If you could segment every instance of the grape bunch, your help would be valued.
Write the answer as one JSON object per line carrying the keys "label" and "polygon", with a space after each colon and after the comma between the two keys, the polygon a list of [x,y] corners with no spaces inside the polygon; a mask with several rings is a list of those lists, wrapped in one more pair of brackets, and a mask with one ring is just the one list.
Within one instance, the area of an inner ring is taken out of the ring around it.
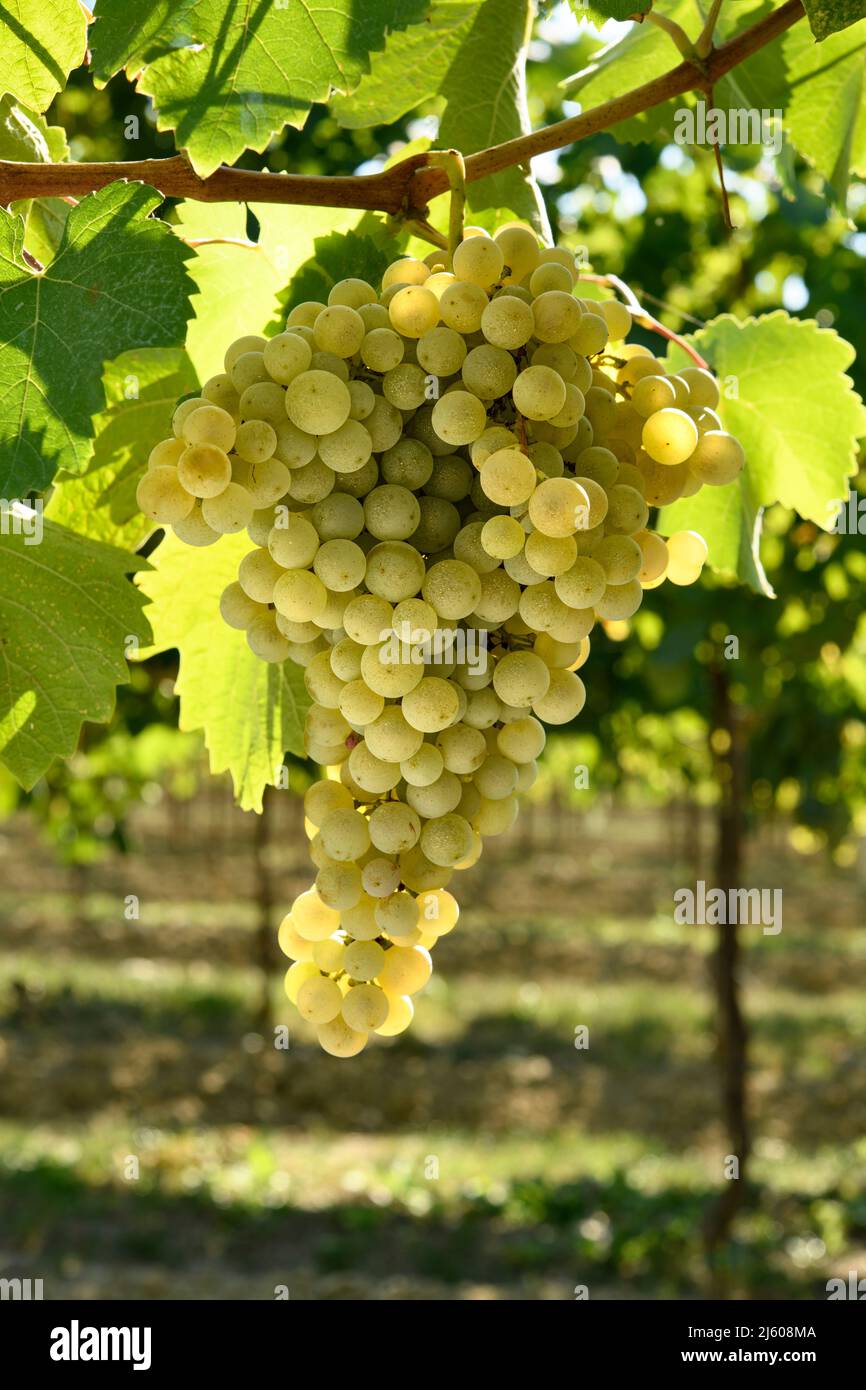
{"label": "grape bunch", "polygon": [[225,354],[225,370],[174,411],[172,436],[154,447],[137,491],[140,509],[194,547],[246,529],[253,544],[221,599],[221,615],[264,661],[299,663],[312,701],[305,727],[305,749],[328,773],[304,797],[315,881],[280,924],[279,943],[290,960],[285,989],[328,1053],[344,1058],[362,1051],[370,1034],[397,1035],[412,1022],[414,996],[431,977],[431,948],[459,919],[451,877],[479,860],[484,836],[501,834],[515,822],[520,794],[532,787],[548,724],[568,724],[586,700],[581,670],[594,624],[616,624],[634,615],[647,588],[695,581],[708,554],[703,537],[688,530],[665,539],[649,528],[650,510],[738,476],[744,451],[721,424],[717,381],[700,366],[671,373],[646,347],[625,343],[633,318],[620,300],[581,300],[574,256],[562,247],[544,248],[529,227],[510,222],[492,236],[471,227],[455,250],[395,261],[379,290],[354,277],[334,284],[326,303],[300,302],[276,337],[241,337]]}

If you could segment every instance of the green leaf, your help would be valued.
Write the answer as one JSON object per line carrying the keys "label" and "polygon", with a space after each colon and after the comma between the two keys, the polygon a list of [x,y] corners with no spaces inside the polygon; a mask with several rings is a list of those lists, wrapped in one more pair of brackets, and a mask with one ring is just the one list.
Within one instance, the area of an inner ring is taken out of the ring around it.
{"label": "green leaf", "polygon": [[327,236],[315,238],[313,257],[302,265],[293,278],[284,302],[286,313],[298,304],[308,300],[326,302],[330,289],[341,279],[352,277],[361,278],[374,285],[379,284],[391,258],[370,238],[349,230],[344,233],[334,232]]}
{"label": "green leaf", "polygon": [[186,345],[189,356],[201,382],[224,371],[223,354],[232,341],[243,335],[261,333],[273,319],[278,305],[278,296],[286,284],[286,268],[269,248],[262,243],[251,247],[246,244],[246,209],[241,204],[207,204],[187,201],[178,208],[177,216],[180,233],[188,241],[200,241],[186,267],[196,287],[191,303],[194,316],[188,324]]}
{"label": "green leaf", "polygon": [[813,33],[816,39],[823,40],[832,34],[854,24],[866,16],[866,0],[802,0]]}
{"label": "green leaf", "polygon": [[0,496],[14,497],[45,488],[61,464],[68,472],[82,472],[92,452],[92,417],[103,408],[102,364],[134,346],[174,346],[183,340],[192,284],[183,265],[190,253],[165,224],[148,215],[162,198],[146,185],[115,183],[83,199],[70,213],[56,257],[43,274],[34,275],[22,261],[23,221],[5,212],[0,218]]}
{"label": "green leaf", "polygon": [[42,115],[19,102],[7,92],[0,100],[0,159],[18,162],[60,162],[68,157],[68,147],[64,130],[61,126],[49,126]]}
{"label": "green leaf", "polygon": [[354,129],[392,123],[427,99],[438,93],[447,73],[481,6],[483,0],[435,0],[422,23],[389,34],[384,52],[372,56],[369,75],[362,78],[360,85],[350,97],[338,96],[331,102],[331,109],[342,126]]}
{"label": "green leaf", "polygon": [[[525,69],[526,50],[534,14],[532,0],[485,0],[447,73],[440,90],[446,101],[438,138],[440,148],[456,148],[468,155],[526,133],[531,129],[526,96]],[[528,165],[513,167],[467,186],[467,209],[510,212],[533,222],[542,231],[548,223],[541,198]]]}
{"label": "green leaf", "polygon": [[229,771],[241,808],[261,810],[263,788],[277,781],[277,771],[287,751],[303,756],[303,722],[309,703],[301,669],[290,662],[271,666],[253,655],[243,633],[227,627],[219,614],[219,595],[236,577],[241,558],[253,547],[245,533],[224,538],[208,548],[193,549],[168,535],[150,558],[154,568],[141,576],[139,583],[152,604],[147,611],[155,635],[152,653],[177,648],[180,658],[176,691],[180,698],[180,728],[186,731],[203,730],[214,775]]}
{"label": "green leaf", "polygon": [[786,111],[786,127],[790,139],[800,153],[825,178],[844,209],[850,175],[866,176],[866,20],[829,37],[819,44],[813,43],[805,26],[795,26],[784,39],[784,50],[791,90]]}
{"label": "green leaf", "polygon": [[125,68],[133,77],[149,57],[154,57],[171,47],[170,35],[181,31],[195,0],[148,0],[147,5],[127,3],[123,0],[97,0],[93,7],[94,21],[88,36],[92,55],[91,70],[97,85],[104,86],[113,75]]}
{"label": "green leaf", "polygon": [[[170,19],[168,27],[147,40],[164,48],[169,37],[182,45],[160,53],[143,70],[138,89],[154,99],[159,130],[174,130],[177,145],[186,151],[197,173],[206,177],[222,163],[233,163],[247,148],[261,152],[287,124],[300,129],[313,103],[327,100],[332,91],[351,93],[370,67],[369,53],[383,49],[387,32],[419,20],[429,0],[331,0],[314,6],[313,0],[287,0],[281,5],[268,0],[196,0]],[[105,15],[128,4],[128,0],[116,0],[101,7]]]}
{"label": "green leaf", "polygon": [[653,6],[653,0],[569,0],[571,8],[578,19],[588,19],[598,28],[611,19],[620,22],[626,21],[638,14],[646,14]]}
{"label": "green leaf", "polygon": [[[820,525],[827,526],[836,501],[847,494],[850,478],[857,470],[857,440],[866,434],[866,409],[846,373],[854,358],[853,348],[832,330],[819,328],[815,321],[791,318],[782,310],[762,317],[741,321],[723,314],[689,339],[721,378],[722,399],[719,411],[725,427],[741,441],[747,457],[745,475],[724,489],[709,488],[662,511],[663,529],[697,529],[707,538],[713,563],[722,571],[735,572],[758,588],[764,587],[755,551],[754,525],[759,508],[779,502]],[[674,348],[670,360],[678,367],[686,363],[686,354]]]}
{"label": "green leaf", "polygon": [[[67,757],[74,752],[83,721],[106,722],[113,712],[116,686],[127,679],[125,653],[131,637],[146,643],[152,634],[142,613],[143,599],[126,576],[144,564],[129,553],[91,541],[46,520],[40,544],[29,544],[35,537],[9,533],[12,516],[7,512],[0,534],[0,759],[26,789],[31,788],[57,756]],[[34,517],[32,510],[17,504],[12,513]]]}
{"label": "green leaf", "polygon": [[46,110],[55,95],[65,87],[68,73],[84,61],[87,25],[84,10],[77,0],[6,0],[0,7],[0,69],[3,89],[25,105],[40,111]]}
{"label": "green leaf", "polygon": [[107,407],[94,421],[94,453],[86,472],[79,477],[60,477],[46,508],[46,516],[74,532],[134,551],[155,527],[138,509],[135,493],[152,447],[171,433],[171,417],[178,398],[196,392],[199,383],[185,350],[145,348],[123,353],[107,367],[103,379]]}

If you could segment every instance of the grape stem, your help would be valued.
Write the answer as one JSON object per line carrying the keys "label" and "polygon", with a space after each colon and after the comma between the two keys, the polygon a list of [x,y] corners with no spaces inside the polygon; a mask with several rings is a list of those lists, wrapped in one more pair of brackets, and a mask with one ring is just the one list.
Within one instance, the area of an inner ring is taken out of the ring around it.
{"label": "grape stem", "polygon": [[[140,180],[158,189],[164,196],[210,202],[235,201],[358,208],[411,218],[425,218],[429,200],[448,190],[447,170],[430,163],[428,152],[420,152],[376,174],[356,176],[313,176],[251,171],[222,166],[206,179],[198,176],[184,155],[142,161],[91,163],[35,163],[0,161],[0,205],[34,197],[82,196],[120,179]],[[804,18],[803,0],[790,0],[709,53],[706,60],[694,58],[634,89],[575,116],[468,156],[465,162],[465,182],[474,182],[598,133],[695,88],[703,90]]]}
{"label": "grape stem", "polygon": [[462,154],[455,149],[430,152],[428,158],[429,167],[443,168],[448,178],[450,192],[448,250],[452,257],[463,239],[465,205],[466,201],[466,166]]}
{"label": "grape stem", "polygon": [[631,288],[617,276],[612,274],[599,275],[587,273],[580,273],[579,280],[615,289],[622,296],[634,319],[644,327],[681,347],[698,367],[709,370],[709,365],[706,361],[686,339],[659,321],[642,306]]}

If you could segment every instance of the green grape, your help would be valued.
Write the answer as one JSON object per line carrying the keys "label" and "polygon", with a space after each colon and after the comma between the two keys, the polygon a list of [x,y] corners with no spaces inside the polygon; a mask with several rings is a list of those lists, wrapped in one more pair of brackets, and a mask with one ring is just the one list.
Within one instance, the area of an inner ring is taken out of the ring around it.
{"label": "green grape", "polygon": [[424,487],[424,494],[455,503],[462,501],[469,495],[474,477],[473,470],[466,460],[456,454],[436,458],[431,476]]}
{"label": "green grape", "polygon": [[313,782],[304,795],[304,815],[315,827],[320,827],[325,817],[333,810],[352,808],[352,799],[350,793],[339,782],[326,778]]}
{"label": "green grape", "polygon": [[617,484],[608,492],[608,509],[606,517],[606,529],[609,533],[631,535],[645,527],[648,517],[648,507],[641,493],[636,489],[624,484]]}
{"label": "green grape", "polygon": [[367,333],[361,346],[361,357],[364,365],[372,371],[386,373],[402,362],[404,354],[404,344],[400,334],[389,327],[378,327]]}
{"label": "green grape", "polygon": [[[311,962],[313,958],[313,953],[316,948],[314,944],[307,941],[297,934],[290,912],[281,921],[278,931],[278,945],[283,954],[297,962]],[[308,972],[306,977],[311,978],[313,972]]]}
{"label": "green grape", "polygon": [[457,246],[452,257],[453,271],[458,280],[468,282],[488,289],[498,280],[503,270],[504,262],[502,250],[491,237],[483,234],[469,237]]}
{"label": "green grape", "polygon": [[496,559],[507,560],[521,553],[526,538],[523,529],[515,518],[508,516],[493,516],[483,523],[480,535],[481,545],[488,555]]}
{"label": "green grape", "polygon": [[542,725],[534,718],[529,716],[508,722],[497,732],[497,748],[505,757],[518,764],[531,762],[539,757],[545,746],[545,734]]}
{"label": "green grape", "polygon": [[473,612],[481,596],[481,579],[466,563],[455,560],[444,560],[433,565],[426,574],[421,587],[422,596],[436,611],[441,618],[456,621]]}
{"label": "green grape", "polygon": [[179,438],[183,438],[183,427],[188,417],[195,411],[208,403],[200,397],[193,397],[181,402],[174,410],[172,418],[172,429],[175,436]]}
{"label": "green grape", "polygon": [[[367,861],[362,869],[362,881],[365,893],[377,901],[373,904],[375,924],[378,928],[378,900],[392,896],[398,890],[401,879],[399,865],[392,859],[377,855]],[[373,935],[379,935],[377,930]]]}
{"label": "green grape", "polygon": [[386,483],[397,485],[416,491],[425,485],[432,475],[434,462],[432,453],[421,441],[407,437],[403,437],[383,454],[381,460],[382,477]]}
{"label": "green grape", "polygon": [[607,583],[605,568],[592,556],[581,556],[576,558],[572,566],[553,580],[557,597],[572,609],[584,609],[593,607],[603,596]]}
{"label": "green grape", "polygon": [[380,929],[392,939],[404,945],[413,945],[419,936],[418,924],[419,912],[416,900],[407,891],[399,891],[376,903],[375,916]]}
{"label": "green grape", "polygon": [[284,570],[274,585],[272,601],[279,612],[293,621],[303,622],[314,621],[316,616],[323,612],[327,599],[327,589],[317,575],[307,570],[299,569]]}
{"label": "green grape", "polygon": [[249,597],[244,591],[239,583],[235,581],[227,586],[223,591],[220,598],[220,612],[223,619],[230,627],[239,630],[246,630],[256,618],[261,617],[266,611],[262,605]]}
{"label": "green grape", "polygon": [[330,353],[341,359],[353,357],[360,349],[366,333],[364,321],[354,308],[347,305],[335,304],[322,309],[312,326],[316,345],[320,351]]}
{"label": "green grape", "polygon": [[356,472],[364,466],[370,458],[373,446],[371,436],[363,423],[348,418],[339,428],[322,436],[319,440],[319,457],[331,469],[340,474]]}
{"label": "green grape", "polygon": [[546,723],[554,725],[568,723],[580,713],[585,703],[586,693],[582,680],[571,671],[551,669],[550,685],[544,696],[534,702],[532,708],[535,715]]}
{"label": "green grape", "polygon": [[392,484],[384,484],[369,493],[364,502],[364,518],[368,532],[381,541],[402,541],[410,537],[417,527],[421,517],[419,502],[413,493],[407,488]]}
{"label": "green grape", "polygon": [[517,506],[527,502],[531,497],[536,486],[536,470],[530,459],[517,448],[504,448],[496,451],[489,455],[482,465],[480,472],[481,483],[485,496],[498,505],[505,506]]}
{"label": "green grape", "polygon": [[628,583],[636,578],[642,565],[642,553],[640,547],[632,537],[620,536],[613,536],[604,538],[596,547],[592,558],[600,565],[604,572],[607,585],[620,585]]}
{"label": "green grape", "polygon": [[509,796],[494,800],[481,797],[480,806],[473,817],[472,827],[480,836],[493,836],[504,833],[513,825],[518,813],[518,804],[516,796]]}
{"label": "green grape", "polygon": [[387,699],[401,698],[416,686],[423,677],[423,665],[410,660],[406,661],[395,660],[390,650],[391,643],[384,643],[380,645],[367,647],[362,658],[362,677],[370,688]]}
{"label": "green grape", "polygon": [[360,665],[364,647],[349,637],[343,637],[331,648],[329,660],[333,671],[341,681],[346,682],[360,679]]}
{"label": "green grape", "polygon": [[196,499],[183,483],[176,468],[166,465],[159,465],[144,473],[137,487],[136,498],[139,509],[148,517],[163,524],[178,524],[192,513]]}
{"label": "green grape", "polygon": [[392,603],[396,603],[415,596],[421,588],[425,578],[425,566],[423,558],[415,548],[403,542],[387,541],[374,546],[367,555],[366,586],[371,593]]}
{"label": "green grape", "polygon": [[583,484],[583,478],[593,481],[603,489],[609,488],[616,482],[620,466],[616,455],[610,450],[602,446],[593,445],[576,453],[573,459],[576,478]]}
{"label": "green grape", "polygon": [[304,939],[312,942],[321,941],[333,935],[340,925],[340,914],[325,904],[314,887],[299,895],[295,900],[291,913],[295,931]]}
{"label": "green grape", "polygon": [[236,434],[236,426],[232,415],[218,406],[210,403],[202,405],[187,416],[182,425],[183,437],[189,445],[210,445],[227,454],[234,446]]}
{"label": "green grape", "polygon": [[350,418],[357,421],[362,421],[370,415],[374,408],[376,396],[371,387],[364,381],[353,379],[348,383],[351,401]]}
{"label": "green grape", "polygon": [[414,1008],[411,998],[405,995],[390,994],[386,996],[388,1004],[388,1013],[384,1022],[374,1030],[379,1036],[388,1037],[396,1036],[405,1031],[410,1025],[414,1016]]}
{"label": "green grape", "polygon": [[289,496],[294,500],[306,506],[310,506],[325,498],[334,489],[335,475],[320,458],[315,457],[310,463],[292,470],[290,475]]}
{"label": "green grape", "polygon": [[477,574],[482,575],[495,571],[498,567],[497,559],[489,555],[482,544],[481,538],[485,522],[473,521],[462,527],[453,539],[453,548],[454,558],[468,564]]}
{"label": "green grape", "polygon": [[362,983],[349,989],[343,1001],[342,1010],[342,1018],[348,1027],[356,1031],[358,1036],[364,1036],[368,1031],[380,1030],[388,1018],[390,1005],[388,996],[378,985],[371,983]]}
{"label": "green grape", "polygon": [[343,993],[336,980],[330,980],[323,973],[317,979],[305,980],[297,994],[295,1004],[297,1011],[309,1023],[329,1023],[341,1011],[343,1003]]}
{"label": "green grape", "polygon": [[502,569],[481,574],[481,594],[475,606],[474,616],[483,622],[497,626],[515,614],[518,610],[521,592],[519,584]]}
{"label": "green grape", "polygon": [[431,743],[422,742],[413,755],[400,763],[400,772],[409,787],[428,787],[439,778],[444,768],[443,758],[439,749]]}
{"label": "green grape", "polygon": [[212,529],[205,520],[199,502],[184,518],[172,524],[174,533],[185,544],[195,547],[201,547],[213,544],[219,537],[219,533]]}
{"label": "green grape", "polygon": [[352,400],[345,382],[328,372],[310,369],[297,375],[285,390],[285,407],[290,421],[299,429],[314,435],[328,434],[338,429],[348,418]]}
{"label": "green grape", "polygon": [[418,499],[420,518],[417,526],[411,536],[411,544],[422,553],[429,555],[437,554],[448,547],[455,539],[461,524],[460,513],[452,503],[443,498],[423,496]]}
{"label": "green grape", "polygon": [[147,464],[148,469],[160,466],[168,466],[176,468],[178,462],[187,445],[183,438],[172,438],[163,440],[156,444],[149,454]]}
{"label": "green grape", "polygon": [[494,233],[494,239],[502,252],[504,261],[503,276],[505,283],[520,282],[534,270],[539,261],[539,245],[534,231],[524,224],[511,222],[501,227]]}
{"label": "green grape", "polygon": [[272,425],[263,420],[249,419],[238,427],[235,445],[235,452],[248,463],[261,463],[273,456],[276,448],[277,440],[276,432]]}
{"label": "green grape", "polygon": [[719,404],[720,393],[718,384],[712,373],[705,369],[696,367],[688,367],[681,370],[677,375],[688,386],[688,403],[694,407],[705,407],[714,411]]}
{"label": "green grape", "polygon": [[569,346],[578,354],[586,357],[593,356],[603,350],[608,340],[608,328],[607,323],[602,313],[589,312],[582,314],[575,330],[568,340]]}
{"label": "green grape", "polygon": [[707,544],[699,533],[692,531],[682,531],[672,534],[668,539],[666,545],[668,556],[666,576],[672,583],[679,585],[687,585],[696,581],[707,558],[708,552]]}
{"label": "green grape", "polygon": [[721,430],[711,430],[702,434],[693,453],[688,459],[688,468],[699,482],[715,486],[722,486],[734,480],[741,472],[745,463],[744,451],[736,438]]}
{"label": "green grape", "polygon": [[413,257],[406,257],[390,264],[384,274],[382,281],[383,290],[395,285],[423,284],[430,275],[429,268],[423,261]]}
{"label": "green grape", "polygon": [[370,836],[375,848],[386,854],[398,854],[413,847],[418,841],[421,830],[421,822],[418,813],[408,804],[398,801],[388,801],[376,807],[371,813],[369,824]]}
{"label": "green grape", "polygon": [[202,399],[220,407],[234,417],[239,416],[239,395],[234,386],[229,375],[225,373],[221,373],[210,378],[202,388]]}
{"label": "green grape", "polygon": [[596,616],[609,621],[622,621],[632,617],[639,607],[643,596],[642,586],[635,578],[627,583],[616,585],[608,585],[604,596],[595,606]]}
{"label": "green grape", "polygon": [[[177,466],[176,478],[187,493],[199,498],[215,497],[221,493],[231,480],[232,470],[228,454],[213,444],[191,444],[185,449]],[[144,475],[143,484],[158,471],[154,469]]]}
{"label": "green grape", "polygon": [[381,396],[376,395],[374,407],[364,424],[370,435],[374,452],[383,453],[393,447],[400,438],[403,430],[403,419],[398,410]]}
{"label": "green grape", "polygon": [[484,289],[480,285],[464,280],[457,280],[445,289],[439,300],[442,323],[464,336],[480,330],[484,311],[489,301]]}
{"label": "green grape", "polygon": [[425,785],[406,784],[406,802],[422,817],[426,819],[438,817],[452,812],[459,803],[463,788],[458,776],[444,768],[443,758],[443,770],[435,780]]}
{"label": "green grape", "polygon": [[518,706],[527,706],[544,694],[550,682],[550,671],[544,662],[532,651],[510,652],[498,661],[493,673],[493,684],[496,695],[507,704]]}
{"label": "green grape", "polygon": [[339,706],[341,712],[350,724],[363,728],[377,719],[384,709],[384,698],[368,688],[363,679],[359,678],[347,682],[340,691]]}
{"label": "green grape", "polygon": [[566,386],[559,374],[549,367],[541,365],[524,368],[516,377],[512,391],[514,404],[519,413],[528,419],[536,421],[548,420],[562,410],[566,400]]}
{"label": "green grape", "polygon": [[590,514],[590,499],[582,486],[572,479],[563,477],[546,479],[538,485],[529,499],[529,517],[536,529],[545,535],[556,538],[573,535],[576,530],[581,529],[581,524]]}
{"label": "green grape", "polygon": [[[350,909],[340,911],[339,920],[341,928],[353,939],[359,941],[373,941],[379,934],[379,929],[374,917],[375,901],[366,892],[357,905]],[[362,870],[362,880],[366,871]]]}
{"label": "green grape", "polygon": [[[544,291],[535,298],[532,305],[532,311],[534,319],[534,336],[539,342],[554,344],[570,341],[579,330],[583,317],[579,306],[572,294],[570,286],[567,290],[552,288]],[[537,276],[543,273],[543,266],[533,273]],[[574,342],[569,343],[574,349]]]}
{"label": "green grape", "polygon": [[375,979],[384,964],[385,952],[378,942],[370,940],[361,940],[348,943],[343,954],[343,967],[347,975],[353,979],[364,982]]}
{"label": "green grape", "polygon": [[484,404],[478,397],[468,391],[456,390],[448,392],[437,401],[433,408],[432,415],[433,428],[441,440],[453,446],[466,445],[477,439],[486,427],[487,417]]}
{"label": "green grape", "polygon": [[253,498],[247,490],[231,481],[218,496],[205,498],[202,502],[201,511],[203,519],[210,528],[219,535],[234,534],[244,530],[252,519],[254,508]]}
{"label": "green grape", "polygon": [[321,868],[316,877],[315,886],[323,902],[334,909],[343,910],[355,906],[360,900],[362,889],[360,868],[354,863],[338,863]]}
{"label": "green grape", "polygon": [[260,548],[250,552],[242,558],[238,571],[238,582],[245,593],[258,603],[269,604],[273,602],[273,593],[276,582],[282,575],[284,571],[274,560],[268,550]]}
{"label": "green grape", "polygon": [[427,821],[424,826],[420,838],[420,847],[424,855],[433,863],[443,867],[452,867],[469,855],[473,847],[472,827],[466,819],[453,812]]}
{"label": "green grape", "polygon": [[271,382],[258,382],[249,387],[242,393],[239,403],[239,412],[243,420],[258,419],[269,423],[275,428],[283,423],[286,417],[285,408],[285,389]]}
{"label": "green grape", "polygon": [[403,362],[386,373],[382,382],[382,392],[386,400],[400,410],[414,410],[427,399],[427,378],[422,368],[415,363]]}
{"label": "green grape", "polygon": [[569,570],[577,558],[577,546],[572,536],[560,537],[548,537],[538,530],[526,537],[525,555],[527,560],[537,572],[548,578],[560,576]]}
{"label": "green grape", "polygon": [[492,687],[488,686],[479,690],[468,692],[466,709],[463,715],[463,723],[470,727],[482,730],[492,727],[501,718],[501,704]]}
{"label": "green grape", "polygon": [[[471,349],[463,362],[461,372],[463,382],[469,392],[484,401],[492,401],[507,394],[511,390],[517,374],[517,368],[510,353],[501,348],[486,344]],[[434,409],[434,423],[437,414]]]}
{"label": "green grape", "polygon": [[313,563],[314,572],[329,591],[340,593],[356,589],[363,581],[366,569],[366,557],[363,550],[355,542],[347,540],[330,540],[321,545],[316,553]]}
{"label": "green grape", "polygon": [[[310,945],[311,957],[319,970],[331,975],[339,973],[342,969],[342,962],[346,943],[336,934],[321,942]],[[325,866],[343,872],[348,871],[356,866]]]}
{"label": "green grape", "polygon": [[[459,700],[456,687],[442,677],[426,676],[402,699],[402,717],[410,728],[421,733],[432,733],[444,729],[456,719],[459,709]],[[410,752],[396,754],[396,760],[402,761],[416,751],[414,747]]]}
{"label": "green grape", "polygon": [[632,389],[631,402],[633,408],[639,416],[645,419],[662,409],[675,406],[677,397],[674,385],[667,376],[646,375],[639,380]]}
{"label": "green grape", "polygon": [[433,293],[422,285],[409,285],[398,290],[388,304],[389,315],[392,326],[404,338],[419,339],[427,332],[438,324],[440,319],[440,310],[439,301]]}
{"label": "green grape", "polygon": [[[399,763],[409,758],[416,752],[423,741],[423,733],[419,732],[416,726],[407,721],[406,715],[399,705],[391,705],[386,707],[378,717],[369,724],[365,730],[365,739],[368,747],[374,755],[388,762]],[[411,692],[404,700],[411,698]],[[423,680],[418,684],[423,685]]]}
{"label": "green grape", "polygon": [[460,777],[468,776],[480,766],[487,752],[487,745],[482,731],[462,723],[456,723],[443,729],[437,737],[436,746],[441,754],[445,771]]}
{"label": "green grape", "polygon": [[319,832],[323,849],[329,858],[341,862],[355,862],[367,852],[371,843],[367,820],[361,813],[354,809],[338,808],[329,813],[323,820]]}
{"label": "green grape", "polygon": [[314,525],[299,513],[289,512],[284,518],[285,524],[276,523],[271,530],[268,539],[268,550],[278,565],[288,569],[305,568],[311,564],[319,547],[319,536]]}
{"label": "green grape", "polygon": [[373,594],[364,594],[352,599],[345,610],[343,625],[348,636],[364,646],[384,641],[392,625],[394,610],[389,602]]}
{"label": "green grape", "polygon": [[310,519],[321,541],[338,540],[356,540],[364,529],[364,509],[358,499],[344,494],[332,493],[312,508]]}
{"label": "green grape", "polygon": [[262,351],[243,352],[237,359],[229,374],[234,387],[241,397],[250,386],[270,383]]}
{"label": "green grape", "polygon": [[284,981],[284,988],[287,996],[292,1003],[296,1005],[299,988],[308,980],[315,978],[321,978],[319,967],[311,960],[298,960],[287,970]]}
{"label": "green grape", "polygon": [[399,859],[401,876],[403,882],[410,891],[418,893],[434,889],[446,888],[453,874],[452,869],[432,864],[421,851],[417,845],[411,850],[402,854]]}
{"label": "green grape", "polygon": [[698,442],[698,430],[696,424],[682,409],[664,408],[650,416],[645,422],[642,433],[642,445],[652,460],[660,464],[669,466],[684,463],[694,452]]}
{"label": "green grape", "polygon": [[320,652],[311,662],[304,672],[304,684],[309,695],[316,703],[326,708],[335,709],[339,708],[340,696],[344,683],[334,673],[331,666],[329,652]]}
{"label": "green grape", "polygon": [[275,427],[277,439],[275,457],[291,469],[300,468],[311,462],[316,455],[317,443],[315,436],[298,429],[290,420],[286,419]]}
{"label": "green grape", "polygon": [[459,372],[467,353],[466,343],[462,335],[450,327],[439,326],[427,331],[418,341],[417,351],[418,363],[427,372],[439,377],[447,377]]}
{"label": "green grape", "polygon": [[337,282],[330,291],[328,297],[328,305],[344,304],[354,309],[359,310],[365,306],[375,305],[377,298],[376,290],[367,282],[358,278],[350,277]]}
{"label": "green grape", "polygon": [[240,357],[246,354],[263,352],[267,342],[262,336],[248,335],[235,340],[226,351],[224,361],[226,373],[230,375],[236,363]]}
{"label": "green grape", "polygon": [[264,365],[270,377],[276,382],[282,385],[287,385],[309,367],[312,355],[309,345],[296,333],[284,332],[267,341],[262,350]]}
{"label": "green grape", "polygon": [[340,1015],[317,1029],[317,1038],[320,1045],[328,1054],[345,1059],[359,1054],[366,1045],[368,1037],[366,1032],[352,1029]]}
{"label": "green grape", "polygon": [[420,991],[428,983],[432,970],[432,962],[428,951],[420,946],[405,947],[393,946],[385,954],[385,960],[378,978],[381,988],[389,995],[411,995]]}

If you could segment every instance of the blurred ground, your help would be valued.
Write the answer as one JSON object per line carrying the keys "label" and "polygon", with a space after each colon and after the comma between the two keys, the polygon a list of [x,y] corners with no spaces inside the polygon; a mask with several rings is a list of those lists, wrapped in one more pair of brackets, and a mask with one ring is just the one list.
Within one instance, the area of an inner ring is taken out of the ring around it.
{"label": "blurred ground", "polygon": [[[262,1026],[251,822],[213,793],[190,806],[145,810],[134,827],[139,852],[83,872],[54,865],[23,818],[0,826],[0,1276],[43,1277],[46,1297],[271,1299],[279,1285],[300,1299],[562,1299],[584,1283],[593,1298],[700,1297],[706,1291],[700,1249],[700,1219],[720,1185],[724,1155],[707,978],[710,930],[672,925],[672,891],[711,871],[691,814],[600,811],[584,816],[538,806],[459,883],[462,923],[436,950],[434,982],[419,999],[412,1032],[342,1064],[319,1052],[282,997],[280,963],[272,976],[273,1018],[291,1022],[291,1048],[279,1052]],[[781,831],[750,849],[750,883],[784,887],[785,927],[777,938],[749,929],[744,995],[753,1033],[751,1088],[756,1143],[752,1203],[725,1258],[733,1297],[824,1297],[825,1280],[866,1262],[866,942],[856,878],[788,853]],[[275,921],[309,877],[295,798],[277,796],[269,853]],[[140,921],[123,918],[128,894],[140,896]],[[589,1050],[574,1049],[574,1030],[589,1027]]]}

